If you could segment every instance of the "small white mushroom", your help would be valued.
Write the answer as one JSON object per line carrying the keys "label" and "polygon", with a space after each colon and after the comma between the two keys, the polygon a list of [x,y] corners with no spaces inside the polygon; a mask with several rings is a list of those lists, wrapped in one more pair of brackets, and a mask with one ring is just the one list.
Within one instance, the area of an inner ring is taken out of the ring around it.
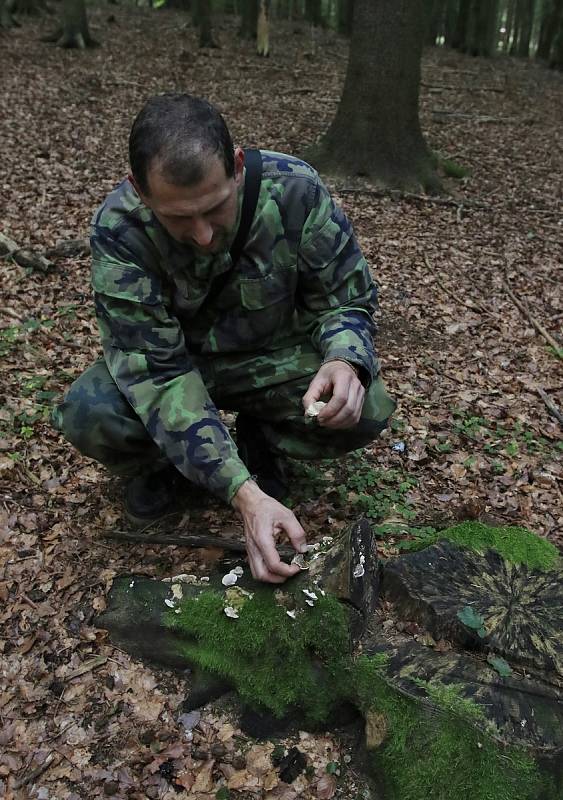
{"label": "small white mushroom", "polygon": [[135,581],[133,580],[132,580],[129,585],[129,588],[133,588],[134,586]]}
{"label": "small white mushroom", "polygon": [[176,584],[172,584],[172,593],[175,599],[180,600],[183,598],[182,586],[180,584],[174,583]]}
{"label": "small white mushroom", "polygon": [[296,617],[296,611],[294,610],[287,610],[286,613],[290,618],[295,619]]}
{"label": "small white mushroom", "polygon": [[317,595],[313,592],[307,589],[302,589],[303,592],[306,596],[308,598],[312,601],[312,600],[316,600],[318,599]]}
{"label": "small white mushroom", "polygon": [[316,401],[308,406],[305,412],[305,416],[312,418],[316,417],[320,412],[327,404],[323,401]]}
{"label": "small white mushroom", "polygon": [[168,598],[167,597],[164,601],[165,605],[166,605],[171,608],[174,608],[174,602]]}
{"label": "small white mushroom", "polygon": [[292,566],[294,564],[298,565],[301,570],[308,570],[309,568],[305,562],[305,558],[304,554],[300,553],[294,556],[291,562]]}
{"label": "small white mushroom", "polygon": [[239,618],[239,614],[237,610],[233,607],[232,606],[228,606],[224,608],[224,612],[226,616],[233,619],[237,619]]}
{"label": "small white mushroom", "polygon": [[305,600],[306,604],[307,604],[312,607],[314,606],[314,601],[309,599],[307,599]]}
{"label": "small white mushroom", "polygon": [[232,586],[236,584],[238,579],[238,575],[233,572],[230,572],[223,576],[222,581],[223,586]]}
{"label": "small white mushroom", "polygon": [[244,573],[244,569],[240,566],[238,566],[231,570],[231,572],[239,577],[241,577]]}
{"label": "small white mushroom", "polygon": [[355,567],[353,573],[354,578],[358,578],[362,577],[365,573],[365,571],[364,567],[362,563],[358,563]]}

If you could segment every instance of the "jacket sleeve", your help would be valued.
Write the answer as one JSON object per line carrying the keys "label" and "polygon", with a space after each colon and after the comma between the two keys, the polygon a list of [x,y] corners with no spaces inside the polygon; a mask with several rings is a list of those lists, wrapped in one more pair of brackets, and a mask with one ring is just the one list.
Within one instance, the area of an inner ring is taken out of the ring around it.
{"label": "jacket sleeve", "polygon": [[298,302],[302,312],[309,321],[308,327],[313,343],[325,360],[342,359],[360,367],[369,384],[379,371],[373,340],[375,329],[373,314],[376,308],[376,288],[349,221],[343,211],[334,202],[325,186],[319,180],[315,187],[312,205],[304,226],[298,256],[299,281],[298,290]]}
{"label": "jacket sleeve", "polygon": [[140,259],[124,245],[104,236],[103,245],[95,234],[92,238],[93,269],[92,276],[98,322],[105,359],[109,370],[119,389],[161,450],[186,478],[208,489],[228,502],[250,475],[237,453],[236,447],[211,400],[200,374],[191,361],[178,320],[168,311],[161,279],[153,272],[139,266]]}

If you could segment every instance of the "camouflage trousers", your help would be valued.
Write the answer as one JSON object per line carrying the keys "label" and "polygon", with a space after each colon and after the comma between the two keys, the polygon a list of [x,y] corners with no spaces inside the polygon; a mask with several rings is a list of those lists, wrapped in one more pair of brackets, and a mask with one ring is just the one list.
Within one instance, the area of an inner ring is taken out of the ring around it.
{"label": "camouflage trousers", "polygon": [[[344,430],[333,430],[319,426],[315,420],[304,416],[302,398],[321,363],[319,354],[312,347],[300,345],[264,355],[226,356],[195,359],[197,368],[216,407],[246,415],[258,426],[275,454],[300,459],[335,458],[342,454],[362,447],[373,441],[386,426],[395,404],[388,395],[380,378],[374,380],[366,393],[361,421],[354,427]],[[83,454],[103,464],[114,474],[131,475],[169,463],[166,457],[148,434],[143,424],[121,393],[109,373],[104,360],[100,359],[82,374],[70,387],[62,403],[54,409],[52,417],[55,427]]]}

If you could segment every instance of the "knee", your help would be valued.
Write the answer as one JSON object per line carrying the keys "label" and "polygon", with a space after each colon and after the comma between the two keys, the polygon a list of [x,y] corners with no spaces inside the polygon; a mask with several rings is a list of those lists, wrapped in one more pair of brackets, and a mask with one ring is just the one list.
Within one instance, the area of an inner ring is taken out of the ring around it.
{"label": "knee", "polygon": [[107,434],[115,425],[115,420],[128,412],[129,407],[115,385],[103,386],[99,382],[84,380],[86,373],[71,385],[62,402],[53,409],[51,417],[54,427],[61,432],[66,439],[85,455],[96,458],[99,446],[107,438]]}

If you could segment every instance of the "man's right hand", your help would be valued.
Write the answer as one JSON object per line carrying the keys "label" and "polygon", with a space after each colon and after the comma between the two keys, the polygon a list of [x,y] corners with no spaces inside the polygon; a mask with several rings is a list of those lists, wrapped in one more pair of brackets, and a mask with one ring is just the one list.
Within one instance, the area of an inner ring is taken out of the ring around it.
{"label": "man's right hand", "polygon": [[296,551],[300,552],[306,541],[304,530],[290,510],[263,492],[254,481],[248,480],[239,488],[232,501],[232,505],[242,516],[249,560],[252,575],[256,580],[273,583],[281,583],[301,570],[299,566],[286,564],[281,560],[275,544],[275,534],[285,532]]}

